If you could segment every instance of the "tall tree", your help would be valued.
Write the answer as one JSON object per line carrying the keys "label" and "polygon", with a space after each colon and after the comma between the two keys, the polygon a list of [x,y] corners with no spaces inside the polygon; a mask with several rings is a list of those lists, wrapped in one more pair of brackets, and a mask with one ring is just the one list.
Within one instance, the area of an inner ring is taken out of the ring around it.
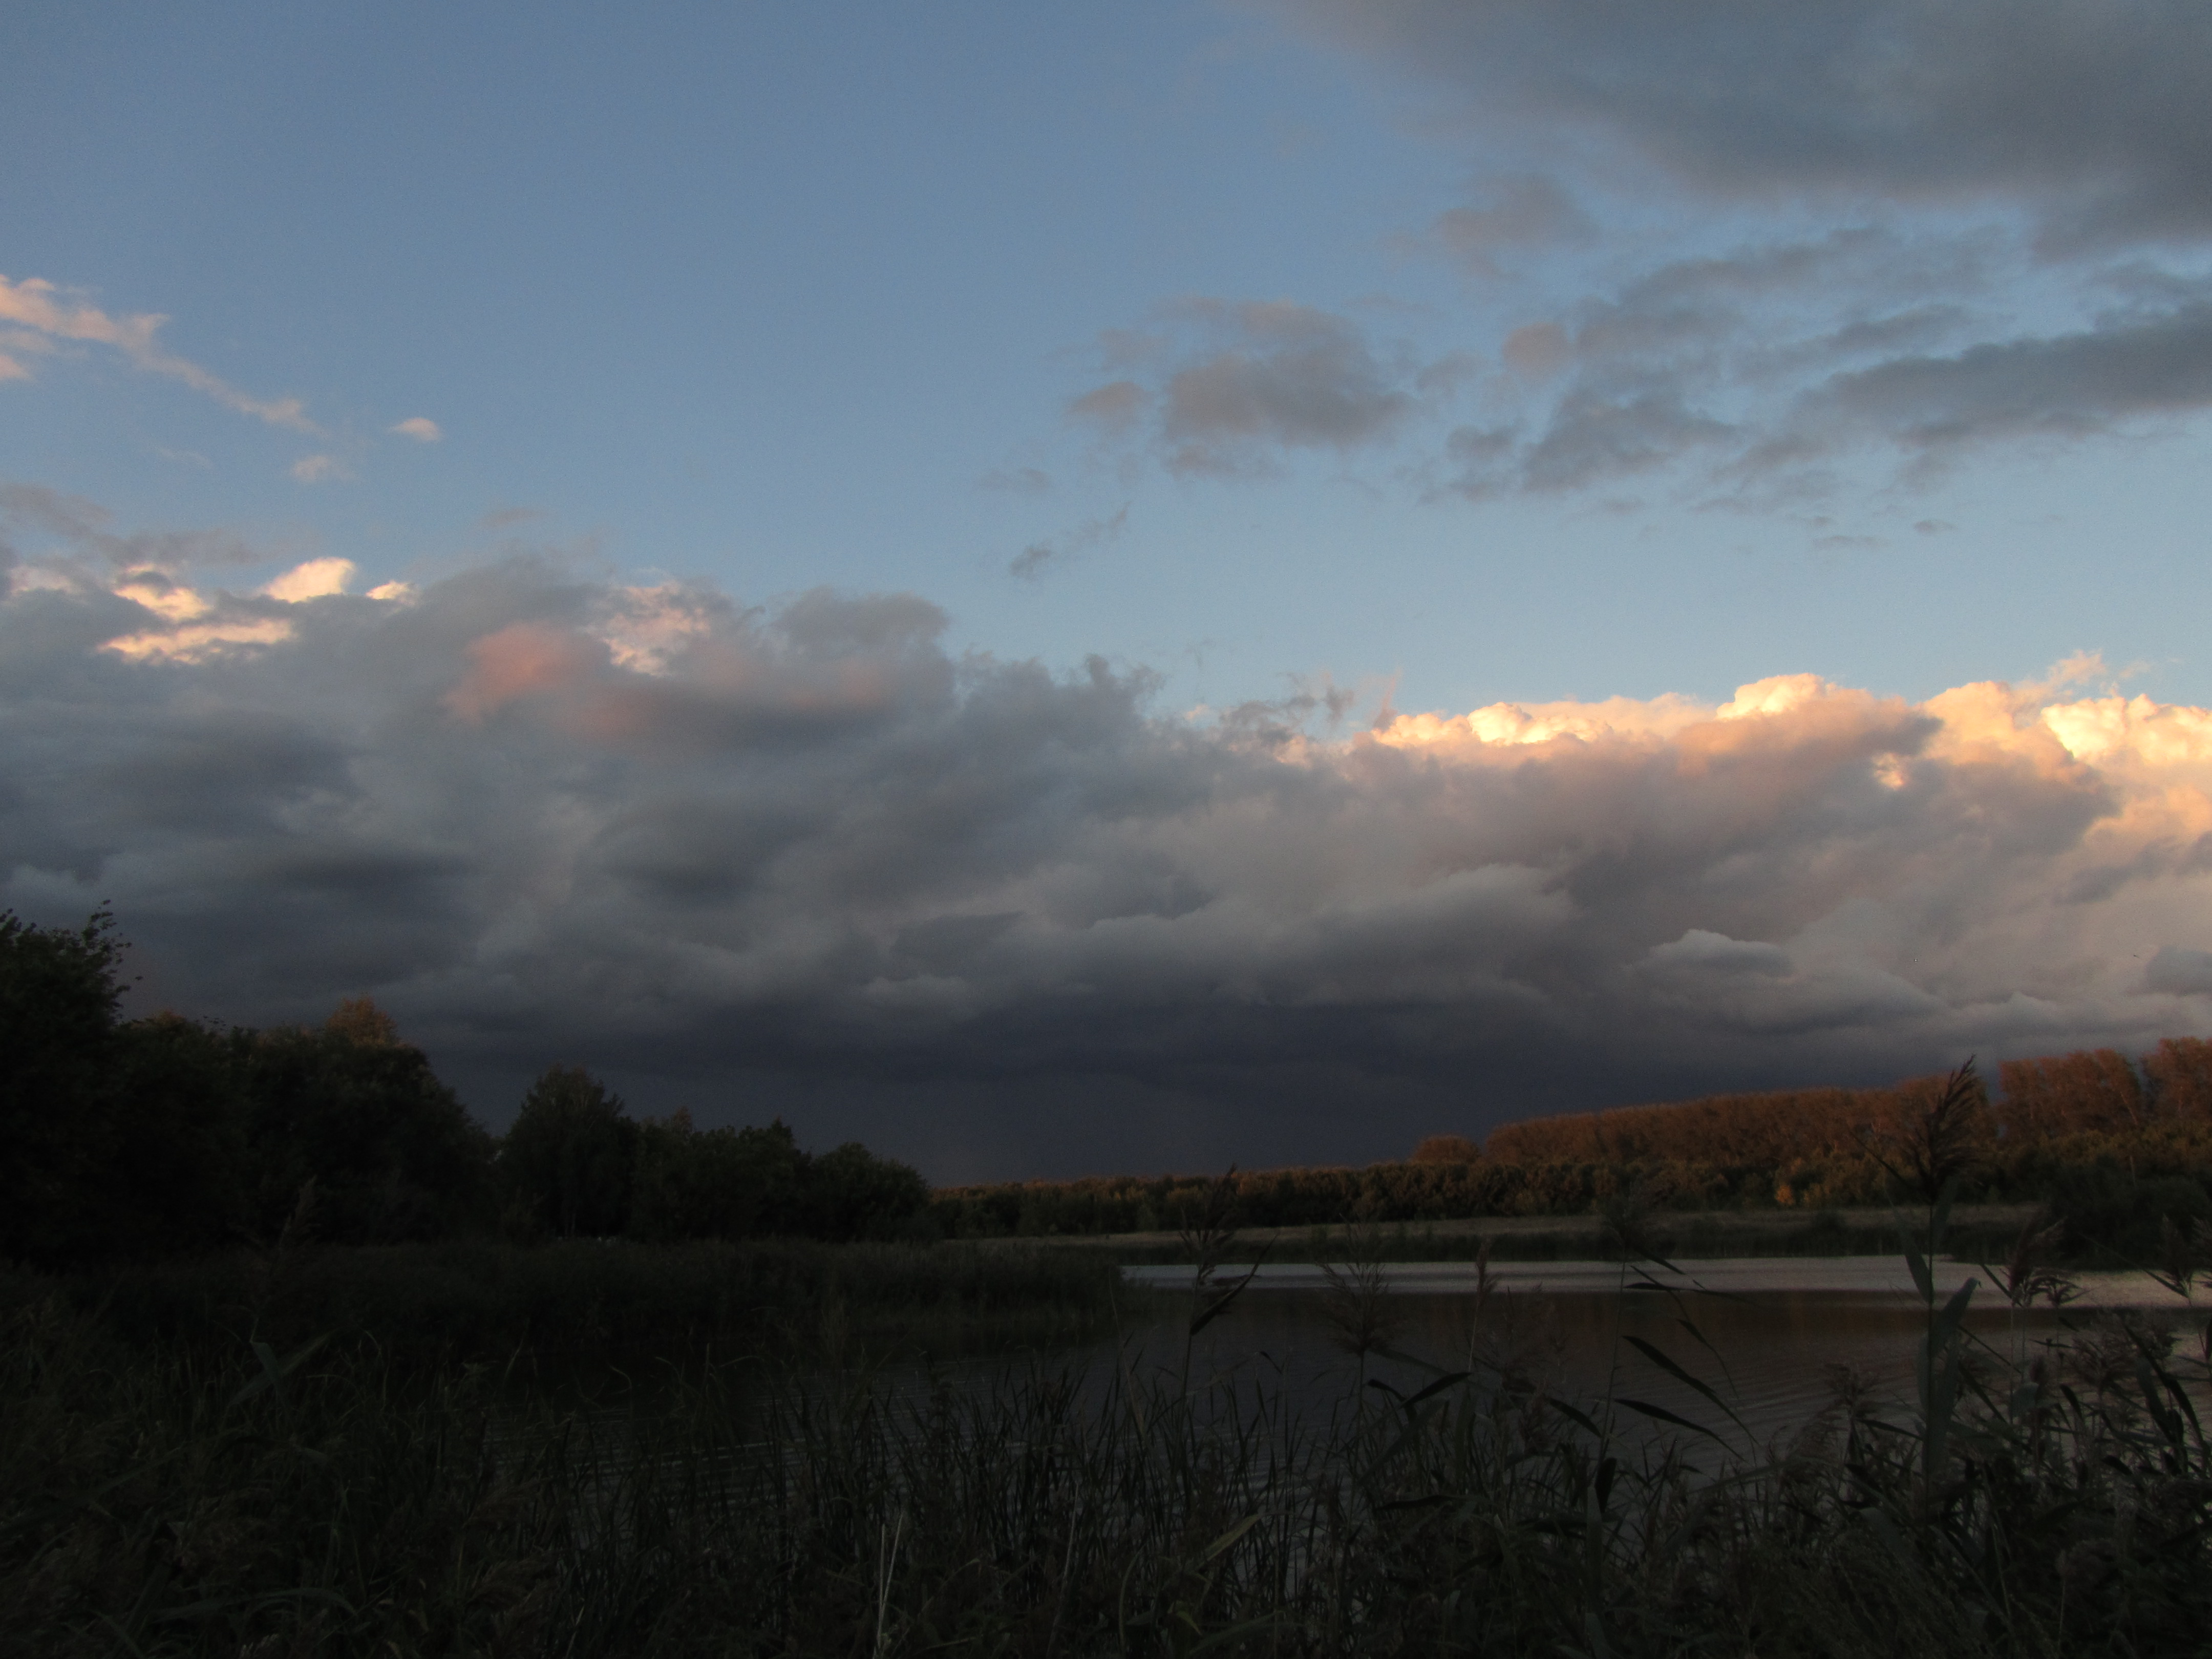
{"label": "tall tree", "polygon": [[422,1050],[398,1040],[395,1026],[364,999],[347,1003],[323,1029],[283,1028],[261,1034],[245,1055],[243,1083],[249,1102],[252,1215],[261,1232],[280,1228],[307,1181],[313,1181],[313,1236],[333,1243],[388,1243],[450,1234],[485,1216],[490,1195],[493,1143],[435,1074]]}
{"label": "tall tree", "polygon": [[605,1236],[623,1231],[629,1218],[631,1180],[638,1131],[619,1099],[581,1066],[556,1064],[540,1075],[529,1090],[500,1153],[500,1170],[509,1196],[533,1207],[541,1224],[560,1237]]}
{"label": "tall tree", "polygon": [[12,912],[0,913],[0,1256],[46,1264],[102,1252],[110,1204],[103,1203],[103,1180],[116,1148],[110,1073],[118,1004],[124,987],[118,972],[123,945],[104,907],[78,929],[43,927],[23,921]]}

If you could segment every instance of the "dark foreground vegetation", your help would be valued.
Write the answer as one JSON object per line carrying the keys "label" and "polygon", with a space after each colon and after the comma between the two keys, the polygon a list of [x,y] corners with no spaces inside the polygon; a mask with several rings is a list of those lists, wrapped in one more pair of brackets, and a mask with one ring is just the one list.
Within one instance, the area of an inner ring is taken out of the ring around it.
{"label": "dark foreground vegetation", "polygon": [[842,1359],[849,1352],[950,1353],[1012,1343],[1065,1342],[1111,1328],[1120,1292],[1115,1267],[1083,1251],[780,1240],[642,1245],[623,1241],[554,1242],[527,1249],[487,1237],[418,1244],[348,1247],[294,1245],[48,1274],[0,1272],[0,1312],[50,1303],[90,1321],[122,1350],[216,1356],[245,1351],[253,1340],[369,1349],[399,1368],[489,1365],[514,1380],[558,1382],[581,1370],[665,1368],[739,1353]]}
{"label": "dark foreground vegetation", "polygon": [[[1464,1346],[1407,1395],[1370,1387],[1328,1418],[1298,1419],[1250,1377],[1193,1389],[1162,1376],[1036,1367],[998,1381],[889,1394],[860,1376],[713,1364],[588,1410],[514,1399],[494,1367],[402,1368],[370,1344],[134,1348],[52,1299],[11,1312],[0,1347],[0,1603],[15,1651],[47,1655],[1255,1655],[2173,1656],[2201,1654],[2212,1619],[2212,1462],[2197,1413],[2208,1366],[2202,1322],[2087,1321],[2061,1340],[1984,1346],[1961,1328],[1966,1297],[1938,1302],[1918,1249],[1928,1331],[1905,1403],[1888,1407],[1850,1376],[1808,1429],[1765,1447],[1737,1425],[1717,1361],[1667,1360],[1703,1397],[1697,1423],[1644,1401],[1554,1399],[1525,1363],[1510,1294],[1471,1297]],[[1372,1281],[1343,1281],[1345,1346],[1365,1356],[1382,1344]],[[2017,1305],[2065,1297],[2028,1237],[1999,1279]],[[1193,1328],[1233,1291],[1200,1283]]]}
{"label": "dark foreground vegetation", "polygon": [[[1970,1070],[1821,1113],[1757,1097],[1432,1146],[1413,1164],[1194,1182],[928,1194],[914,1172],[852,1146],[812,1157],[782,1127],[715,1131],[632,1117],[586,1072],[551,1067],[503,1140],[483,1133],[374,1006],[354,1001],[322,1027],[263,1032],[118,1017],[117,945],[103,918],[69,933],[0,920],[0,1654],[289,1659],[291,1656],[1024,1655],[2124,1656],[2200,1655],[2212,1610],[2212,1461],[2199,1419],[2212,1354],[2203,1317],[2078,1319],[2057,1339],[1979,1341],[1929,1273],[1962,1196],[2048,1200],[1990,1276],[2014,1309],[2066,1304],[2069,1252],[2138,1250],[2185,1304],[2202,1264],[2205,1121],[2180,1078],[2199,1051],[2170,1043],[2125,1088],[2094,1055],[2100,1116],[2033,1104],[2033,1077],[1993,1103]],[[1237,1225],[1352,1226],[1352,1261],[1331,1272],[1328,1319],[1362,1374],[1395,1335],[1380,1261],[1385,1227],[1433,1216],[1595,1212],[1626,1283],[1675,1299],[1684,1340],[1674,1353],[1626,1338],[1682,1386],[1674,1403],[1554,1395],[1512,1298],[1479,1270],[1460,1352],[1420,1356],[1425,1387],[1356,1389],[1334,1413],[1299,1417],[1261,1367],[1212,1383],[1110,1361],[917,1372],[914,1358],[990,1340],[1093,1337],[1132,1304],[1102,1255],[936,1236],[1177,1227],[1195,1267],[1184,1327],[1194,1338],[1242,1293]],[[1659,1206],[1802,1212],[1808,1237],[1861,1191],[1899,1203],[1926,1332],[1903,1396],[1842,1375],[1820,1420],[1772,1444],[1753,1437],[1672,1268]]]}

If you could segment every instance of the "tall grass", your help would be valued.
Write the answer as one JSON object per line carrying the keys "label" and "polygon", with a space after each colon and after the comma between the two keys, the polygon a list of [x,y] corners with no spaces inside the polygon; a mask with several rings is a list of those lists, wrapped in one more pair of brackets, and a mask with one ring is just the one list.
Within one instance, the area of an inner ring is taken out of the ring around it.
{"label": "tall grass", "polygon": [[622,1241],[571,1241],[522,1248],[484,1238],[421,1244],[246,1251],[60,1277],[0,1273],[0,1310],[58,1295],[131,1344],[241,1349],[251,1337],[292,1346],[319,1335],[343,1346],[367,1340],[408,1364],[523,1361],[558,1370],[579,1359],[623,1361],[714,1352],[819,1350],[860,1342],[939,1347],[1014,1340],[1060,1340],[1111,1327],[1118,1277],[1113,1265],[1083,1250],[975,1245],[830,1244],[791,1240],[650,1245]]}
{"label": "tall grass", "polygon": [[1279,1394],[1235,1378],[1194,1389],[1113,1366],[1088,1374],[1041,1365],[896,1391],[856,1376],[733,1361],[677,1374],[614,1410],[514,1405],[495,1367],[405,1368],[366,1343],[136,1350],[53,1297],[10,1315],[0,1366],[0,1626],[10,1651],[47,1655],[618,1655],[1167,1654],[2197,1655],[2212,1625],[2212,1464],[2193,1402],[2210,1357],[2193,1322],[2186,1354],[2142,1321],[2087,1326],[2026,1358],[1980,1352],[1935,1303],[1915,1400],[1887,1410],[1847,1377],[1821,1418],[1785,1443],[1760,1447],[1718,1416],[1664,1440],[1615,1431],[1605,1404],[1551,1398],[1516,1358],[1507,1297],[1477,1297],[1464,1350],[1410,1394],[1370,1384],[1369,1408],[1300,1420]]}

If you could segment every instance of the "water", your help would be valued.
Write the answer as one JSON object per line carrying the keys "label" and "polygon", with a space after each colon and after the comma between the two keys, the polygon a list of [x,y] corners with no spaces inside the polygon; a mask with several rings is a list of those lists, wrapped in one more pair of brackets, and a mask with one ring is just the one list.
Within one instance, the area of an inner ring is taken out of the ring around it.
{"label": "water", "polygon": [[[1472,1264],[1396,1264],[1385,1268],[1380,1310],[1394,1322],[1387,1352],[1370,1353],[1364,1365],[1338,1346],[1328,1278],[1316,1267],[1272,1264],[1195,1340],[1187,1339],[1188,1267],[1128,1267],[1127,1279],[1161,1292],[1140,1322],[1091,1345],[928,1362],[915,1358],[846,1370],[763,1364],[757,1376],[738,1375],[727,1399],[735,1431],[718,1455],[741,1462],[797,1459],[798,1449],[774,1441],[755,1415],[769,1395],[790,1389],[828,1400],[863,1389],[896,1413],[917,1411],[944,1388],[979,1400],[1024,1393],[1060,1371],[1079,1374],[1078,1392],[1103,1407],[1119,1380],[1137,1383],[1143,1398],[1194,1396],[1201,1420],[1218,1423],[1265,1404],[1269,1421],[1298,1420],[1312,1430],[1392,1404],[1447,1373],[1472,1368],[1480,1383],[1511,1370],[1563,1401],[1611,1420],[1613,1432],[1629,1444],[1682,1439],[1709,1472],[1786,1445],[1831,1404],[1845,1370],[1901,1419],[1911,1401],[1914,1352],[1927,1327],[1927,1312],[1901,1261],[1850,1257],[1700,1261],[1678,1273],[1591,1261],[1492,1264],[1492,1293],[1479,1311]],[[1993,1364],[2020,1363],[2051,1343],[2084,1340],[2118,1315],[2171,1324],[2191,1352],[2206,1316],[2142,1274],[2081,1274],[2081,1298],[2066,1309],[2014,1312],[1974,1267],[1942,1261],[1935,1267],[1937,1292],[1946,1297],[1972,1278],[1984,1281],[1965,1327]],[[580,1413],[589,1431],[578,1449],[584,1463],[608,1482],[635,1468],[633,1396]],[[1717,1394],[1725,1410],[1646,1355],[1640,1339]],[[536,1441],[541,1427],[534,1419],[501,1437],[509,1455]],[[1638,1409],[1632,1401],[1697,1425],[1711,1437]]]}
{"label": "water", "polygon": [[[1399,1321],[1388,1355],[1370,1355],[1364,1375],[1407,1395],[1444,1371],[1501,1363],[1524,1368],[1531,1380],[1566,1401],[1639,1400],[1710,1429],[1740,1452],[1784,1441],[1828,1407],[1846,1369],[1880,1398],[1902,1404],[1912,1397],[1911,1367],[1928,1315],[1900,1259],[1850,1257],[1698,1261],[1680,1273],[1593,1261],[1492,1264],[1494,1291],[1478,1328],[1472,1264],[1398,1264],[1384,1268],[1383,1312]],[[1313,1266],[1264,1265],[1249,1290],[1188,1346],[1193,1385],[1232,1377],[1280,1392],[1304,1412],[1340,1410],[1358,1391],[1362,1370],[1334,1340],[1327,1278]],[[2066,1309],[2013,1312],[1981,1268],[1941,1261],[1934,1268],[1939,1297],[1980,1279],[1965,1327],[1991,1359],[2024,1359],[2051,1341],[2081,1338],[2118,1311],[2174,1324],[2191,1349],[2204,1316],[2142,1273],[2080,1274],[2082,1297]],[[1123,1339],[1120,1354],[1093,1357],[1179,1379],[1185,1362],[1182,1314]],[[1638,1350],[1632,1337],[1652,1345],[1720,1395],[1739,1423]],[[1188,1267],[1127,1268],[1127,1279],[1165,1292],[1189,1287]],[[1656,1422],[1626,1408],[1625,1424]]]}

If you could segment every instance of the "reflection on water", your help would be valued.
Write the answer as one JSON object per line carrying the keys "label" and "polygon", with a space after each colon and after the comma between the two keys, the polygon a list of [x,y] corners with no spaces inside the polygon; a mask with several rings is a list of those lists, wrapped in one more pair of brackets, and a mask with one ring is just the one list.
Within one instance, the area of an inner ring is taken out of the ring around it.
{"label": "reflection on water", "polygon": [[[1498,1264],[1492,1295],[1476,1296],[1475,1272],[1461,1264],[1396,1265],[1389,1269],[1389,1352],[1370,1354],[1364,1366],[1334,1342],[1328,1283],[1318,1269],[1285,1264],[1263,1269],[1249,1289],[1194,1340],[1187,1337],[1188,1297],[1163,1293],[1119,1336],[1082,1346],[928,1361],[918,1358],[845,1368],[788,1356],[716,1368],[718,1407],[735,1431],[720,1445],[719,1457],[791,1463],[802,1455],[776,1424],[796,1410],[827,1408],[829,1417],[868,1400],[904,1422],[918,1422],[945,1394],[984,1401],[1033,1398],[1070,1387],[1096,1408],[1156,1410],[1161,1400],[1188,1398],[1200,1422],[1300,1421],[1309,1431],[1345,1422],[1364,1403],[1370,1412],[1390,1402],[1363,1380],[1410,1395],[1443,1373],[1472,1369],[1480,1387],[1509,1372],[1603,1419],[1607,1402],[1638,1401],[1711,1431],[1732,1456],[1755,1458],[1811,1423],[1833,1400],[1847,1370],[1870,1399],[1903,1408],[1915,1394],[1911,1379],[1916,1346],[1928,1325],[1903,1265],[1869,1258],[1701,1261],[1680,1274],[1594,1262]],[[1953,1263],[1938,1264],[1938,1292],[1948,1295],[1971,1278],[1984,1280],[1966,1327],[1994,1369],[2047,1352],[2047,1345],[2091,1339],[2117,1316],[2170,1324],[2193,1353],[2206,1314],[2138,1274],[2084,1275],[2081,1301],[2063,1310],[2014,1312],[1988,1285],[1985,1272]],[[588,1402],[565,1419],[581,1430],[567,1456],[572,1467],[587,1467],[611,1481],[636,1464],[636,1425],[686,1385],[673,1372],[659,1385],[645,1376],[605,1403]],[[1632,1444],[1683,1437],[1680,1428],[1617,1402],[1610,1413],[1611,1431]],[[543,1445],[548,1419],[520,1413],[497,1437],[503,1457]],[[1189,1287],[1189,1269],[1132,1267],[1127,1275],[1165,1293]],[[1638,1346],[1646,1343],[1714,1390],[1726,1412]],[[2119,1387],[2132,1389],[2133,1351],[2120,1342]],[[2191,1389],[2206,1404],[2201,1372]]]}
{"label": "reflection on water", "polygon": [[[1499,1288],[1476,1320],[1475,1269],[1466,1264],[1399,1264],[1387,1269],[1395,1357],[1370,1356],[1365,1376],[1407,1394],[1444,1370],[1519,1364],[1537,1384],[1569,1401],[1636,1399],[1714,1429],[1741,1450],[1793,1433],[1830,1402],[1842,1367],[1871,1386],[1877,1399],[1909,1400],[1914,1352],[1927,1316],[1903,1262],[1873,1258],[1698,1261],[1681,1274],[1598,1262],[1492,1264],[1490,1279]],[[1261,1381],[1306,1410],[1340,1408],[1358,1390],[1359,1366],[1333,1343],[1326,1279],[1316,1267],[1285,1264],[1263,1267],[1247,1293],[1188,1346],[1193,1385],[1232,1376]],[[2069,1340],[2123,1308],[2144,1318],[2187,1320],[2191,1346],[2203,1316],[2142,1273],[2082,1274],[2083,1297],[2067,1310],[2013,1312],[1982,1268],[1944,1261],[1935,1269],[1939,1294],[1981,1280],[1966,1328],[1995,1360],[2027,1358],[2052,1340]],[[1181,1375],[1186,1345],[1180,1320],[1171,1317],[1127,1340],[1117,1363],[1142,1373]],[[1648,1343],[1715,1390],[1742,1421],[1743,1429],[1638,1349],[1632,1338]],[[1127,1277],[1165,1291],[1188,1285],[1188,1268],[1128,1268]],[[1623,1428],[1650,1420],[1628,1412]]]}

